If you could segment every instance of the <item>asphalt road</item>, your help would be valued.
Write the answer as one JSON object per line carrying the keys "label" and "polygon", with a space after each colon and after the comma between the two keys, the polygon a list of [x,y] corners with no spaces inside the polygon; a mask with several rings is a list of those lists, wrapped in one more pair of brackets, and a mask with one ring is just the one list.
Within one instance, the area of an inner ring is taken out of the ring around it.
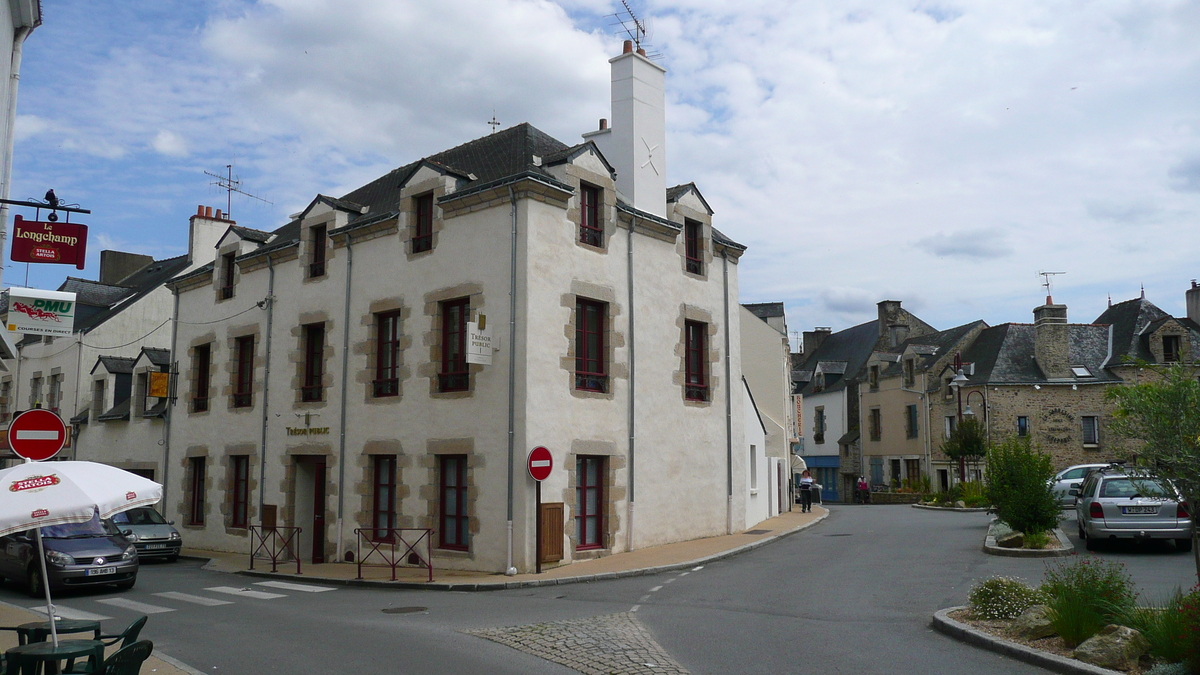
{"label": "asphalt road", "polygon": [[[204,571],[195,562],[144,565],[136,588],[125,593],[104,590],[66,593],[55,600],[64,616],[78,613],[109,617],[104,627],[115,630],[142,613],[151,614],[144,634],[163,652],[205,673],[403,672],[408,673],[571,673],[569,668],[461,631],[572,620],[631,612],[675,661],[694,674],[757,673],[997,673],[1031,673],[1044,671],[946,638],[928,628],[935,610],[964,603],[973,581],[999,573],[1039,582],[1046,561],[987,556],[980,551],[988,515],[922,511],[903,506],[833,506],[826,522],[755,551],[687,571],[593,583],[486,593],[395,591],[329,586],[316,592],[262,584],[260,579]],[[1192,557],[1167,547],[1118,547],[1100,554],[1126,563],[1144,597],[1164,597],[1176,587],[1189,588],[1195,581]],[[563,634],[555,638],[588,658],[588,650],[608,648],[584,636]],[[0,600],[32,608],[36,604],[11,584],[0,590]],[[1063,529],[1074,532],[1074,522],[1067,520]]]}

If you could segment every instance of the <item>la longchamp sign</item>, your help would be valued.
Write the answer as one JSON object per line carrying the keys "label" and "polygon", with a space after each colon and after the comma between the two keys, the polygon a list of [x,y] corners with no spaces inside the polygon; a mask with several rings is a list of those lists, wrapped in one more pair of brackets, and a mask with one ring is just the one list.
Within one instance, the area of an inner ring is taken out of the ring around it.
{"label": "la longchamp sign", "polygon": [[7,310],[6,327],[9,332],[38,335],[67,336],[72,335],[76,308],[76,293],[12,287],[9,291],[9,302]]}
{"label": "la longchamp sign", "polygon": [[88,228],[84,224],[35,221],[26,221],[18,214],[14,219],[11,253],[11,259],[15,262],[65,264],[73,264],[80,270],[84,269]]}

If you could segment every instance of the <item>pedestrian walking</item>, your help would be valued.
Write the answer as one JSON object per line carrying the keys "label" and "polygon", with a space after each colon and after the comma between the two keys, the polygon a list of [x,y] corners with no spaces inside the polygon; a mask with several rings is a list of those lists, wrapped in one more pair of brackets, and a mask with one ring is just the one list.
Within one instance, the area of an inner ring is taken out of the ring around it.
{"label": "pedestrian walking", "polygon": [[857,484],[858,499],[859,503],[866,504],[870,503],[870,494],[869,485],[863,476],[860,476]]}
{"label": "pedestrian walking", "polygon": [[812,502],[812,492],[814,488],[814,480],[809,470],[805,469],[801,476],[799,488],[801,495],[802,512],[811,512]]}

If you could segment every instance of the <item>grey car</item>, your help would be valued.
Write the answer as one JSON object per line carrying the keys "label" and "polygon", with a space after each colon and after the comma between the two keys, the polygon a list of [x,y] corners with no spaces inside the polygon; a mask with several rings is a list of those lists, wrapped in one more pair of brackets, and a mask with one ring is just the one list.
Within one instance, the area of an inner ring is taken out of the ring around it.
{"label": "grey car", "polygon": [[1129,475],[1122,469],[1113,467],[1094,471],[1088,475],[1080,487],[1070,490],[1070,494],[1078,497],[1075,507],[1080,537],[1084,539],[1088,550],[1094,550],[1099,543],[1106,540],[1125,539],[1143,540],[1156,539],[1172,539],[1178,551],[1186,552],[1192,550],[1191,529],[1191,517],[1187,506],[1170,482],[1156,477]]}
{"label": "grey car", "polygon": [[[95,517],[88,522],[41,527],[47,574],[52,592],[56,589],[112,584],[120,588],[131,588],[135,584],[139,566],[137,551],[120,533],[110,521]],[[37,543],[34,531],[30,530],[0,537],[0,577],[18,581],[32,597],[44,597],[42,574],[37,555]]]}
{"label": "grey car", "polygon": [[145,559],[163,558],[169,562],[176,560],[181,552],[181,535],[173,526],[173,521],[167,521],[154,508],[142,507],[115,514],[112,520],[122,533],[136,548],[140,558]]}
{"label": "grey car", "polygon": [[1073,484],[1078,487],[1089,472],[1109,466],[1108,464],[1095,463],[1070,466],[1056,474],[1051,480],[1052,492],[1059,501],[1061,508],[1074,508],[1076,497],[1069,492]]}

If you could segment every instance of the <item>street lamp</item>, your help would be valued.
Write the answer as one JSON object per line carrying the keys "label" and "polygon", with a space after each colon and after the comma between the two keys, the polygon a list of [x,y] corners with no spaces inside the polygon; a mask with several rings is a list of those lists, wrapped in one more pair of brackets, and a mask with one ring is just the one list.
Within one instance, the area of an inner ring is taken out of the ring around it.
{"label": "street lamp", "polygon": [[[960,427],[964,416],[961,387],[970,380],[965,375],[963,370],[961,358],[961,353],[956,353],[953,366],[955,370],[956,374],[950,384],[957,394],[957,422]],[[966,476],[965,457],[960,454],[959,458],[960,482],[966,483]],[[970,411],[968,402],[968,412],[973,415]]]}

